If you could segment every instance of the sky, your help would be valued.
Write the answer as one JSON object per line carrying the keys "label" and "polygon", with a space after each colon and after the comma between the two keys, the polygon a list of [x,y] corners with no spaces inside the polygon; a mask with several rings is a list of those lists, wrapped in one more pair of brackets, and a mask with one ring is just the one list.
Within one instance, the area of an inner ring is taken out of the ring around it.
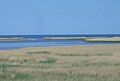
{"label": "sky", "polygon": [[0,35],[27,35],[31,34],[32,35],[51,34],[120,34],[120,0],[0,0]]}

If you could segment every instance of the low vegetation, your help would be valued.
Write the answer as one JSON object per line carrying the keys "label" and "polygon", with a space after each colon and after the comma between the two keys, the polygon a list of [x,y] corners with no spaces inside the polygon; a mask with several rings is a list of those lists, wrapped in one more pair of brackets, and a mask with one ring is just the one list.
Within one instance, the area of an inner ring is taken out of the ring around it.
{"label": "low vegetation", "polygon": [[77,47],[53,47],[35,48],[31,48],[18,50],[4,51],[0,51],[0,81],[120,81],[120,47],[118,46],[79,46]]}
{"label": "low vegetation", "polygon": [[85,38],[84,40],[88,42],[120,42],[120,37],[115,37],[111,38]]}

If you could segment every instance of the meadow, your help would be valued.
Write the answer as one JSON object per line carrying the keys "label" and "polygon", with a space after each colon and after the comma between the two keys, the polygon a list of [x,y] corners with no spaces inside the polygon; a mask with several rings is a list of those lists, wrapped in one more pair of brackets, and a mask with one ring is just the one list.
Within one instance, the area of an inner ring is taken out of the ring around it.
{"label": "meadow", "polygon": [[26,48],[19,49],[15,50],[1,50],[0,53],[0,81],[120,81],[120,46],[118,45],[110,45],[106,46],[72,46],[46,47]]}

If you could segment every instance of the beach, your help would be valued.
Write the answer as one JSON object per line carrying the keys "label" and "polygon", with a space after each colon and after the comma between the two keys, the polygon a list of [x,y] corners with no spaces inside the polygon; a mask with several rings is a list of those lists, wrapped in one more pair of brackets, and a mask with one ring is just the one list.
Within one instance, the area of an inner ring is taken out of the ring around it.
{"label": "beach", "polygon": [[3,81],[120,81],[120,45],[101,45],[97,46],[61,46],[41,47],[33,47],[17,49],[9,50],[1,50],[0,53],[0,80]]}

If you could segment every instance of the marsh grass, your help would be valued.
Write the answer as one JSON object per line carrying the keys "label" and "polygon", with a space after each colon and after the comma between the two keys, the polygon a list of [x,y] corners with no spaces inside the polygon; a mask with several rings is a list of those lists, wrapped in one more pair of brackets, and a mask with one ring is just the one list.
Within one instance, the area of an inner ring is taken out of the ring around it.
{"label": "marsh grass", "polygon": [[28,52],[26,53],[31,55],[32,54],[50,54],[50,51],[37,51],[33,52]]}
{"label": "marsh grass", "polygon": [[4,78],[7,79],[14,78],[15,76],[14,71],[9,72],[11,71],[7,70],[10,69],[14,67],[19,67],[16,65],[12,65],[4,63],[0,65],[0,77],[4,79]]}
{"label": "marsh grass", "polygon": [[55,63],[56,59],[48,57],[45,61],[40,61],[40,63],[48,64],[52,64]]}
{"label": "marsh grass", "polygon": [[56,55],[65,56],[89,56],[87,57],[92,56],[112,56],[112,52],[111,54],[104,53],[100,53],[98,54],[58,54]]}
{"label": "marsh grass", "polygon": [[19,79],[20,80],[24,81],[32,79],[32,78],[29,74],[17,73],[16,73],[14,78],[12,79],[15,81]]}
{"label": "marsh grass", "polygon": [[42,50],[44,49],[32,50],[25,50],[17,51],[12,54],[14,52],[8,52],[6,53],[10,53],[10,55],[3,52],[0,52],[0,57],[1,55],[0,62],[0,81],[120,81],[120,47],[111,47],[106,48],[98,47],[84,47],[82,48],[73,48],[69,49],[67,48],[61,49],[63,48],[56,49]]}

